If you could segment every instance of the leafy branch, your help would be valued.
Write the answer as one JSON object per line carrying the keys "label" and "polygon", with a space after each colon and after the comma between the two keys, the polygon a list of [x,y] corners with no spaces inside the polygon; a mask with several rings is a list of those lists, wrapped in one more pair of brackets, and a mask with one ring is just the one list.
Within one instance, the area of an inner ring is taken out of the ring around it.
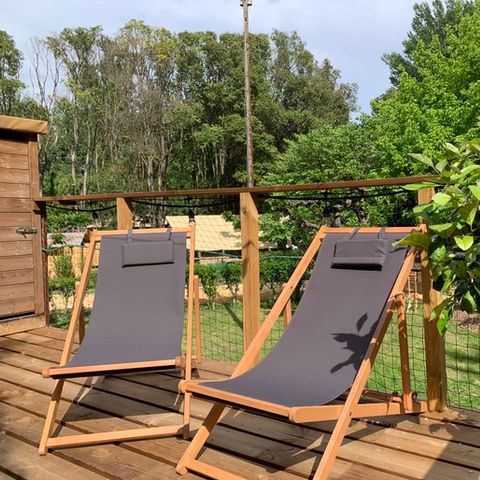
{"label": "leafy branch", "polygon": [[436,320],[439,331],[443,334],[455,308],[459,308],[469,313],[477,312],[480,305],[480,224],[479,220],[480,188],[480,137],[458,146],[447,143],[442,154],[436,160],[421,154],[413,154],[413,158],[434,170],[440,176],[435,181],[405,186],[409,190],[417,190],[434,187],[436,191],[430,202],[414,208],[414,213],[424,219],[428,226],[427,233],[416,233],[409,236],[401,242],[406,245],[413,245],[427,251],[431,262],[434,288],[443,295],[444,299],[432,312],[431,320]]}

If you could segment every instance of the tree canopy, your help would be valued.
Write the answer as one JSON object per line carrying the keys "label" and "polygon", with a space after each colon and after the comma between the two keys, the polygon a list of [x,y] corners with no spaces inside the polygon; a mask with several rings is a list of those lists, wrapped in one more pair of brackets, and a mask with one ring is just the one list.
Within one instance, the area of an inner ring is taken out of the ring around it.
{"label": "tree canopy", "polygon": [[[114,35],[106,35],[100,27],[67,29],[33,43],[33,70],[35,74],[35,95],[21,95],[23,84],[17,79],[22,57],[7,32],[0,32],[0,111],[49,119],[51,133],[42,141],[41,166],[44,193],[51,194],[217,187],[241,185],[246,181],[242,35],[230,33],[196,32],[175,33],[132,19]],[[340,73],[328,58],[318,62],[297,33],[278,32],[250,35],[255,172],[257,184],[301,183],[371,177],[389,177],[423,173],[425,167],[409,158],[411,152],[422,152],[434,156],[440,153],[444,142],[461,142],[479,133],[477,119],[480,114],[480,0],[435,0],[415,4],[411,30],[406,35],[402,52],[389,52],[383,57],[391,72],[392,87],[372,102],[372,114],[351,118],[356,109],[356,85],[341,82]],[[408,221],[411,200],[401,197],[360,202],[326,202],[329,207],[281,203],[270,199],[271,215],[266,217],[264,232],[280,243],[288,244],[293,228],[305,232],[305,222],[315,225],[325,222],[399,223]],[[295,219],[291,227],[281,220],[286,218]]]}

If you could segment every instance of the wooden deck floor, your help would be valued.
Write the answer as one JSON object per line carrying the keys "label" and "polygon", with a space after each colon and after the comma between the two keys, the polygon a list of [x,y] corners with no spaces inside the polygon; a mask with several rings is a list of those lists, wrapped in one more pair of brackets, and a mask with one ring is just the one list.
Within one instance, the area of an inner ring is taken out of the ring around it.
{"label": "wooden deck floor", "polygon": [[[188,444],[180,438],[172,438],[60,450],[43,457],[38,456],[37,447],[53,382],[40,376],[41,369],[59,361],[64,331],[46,328],[0,338],[0,479],[63,479],[74,480],[103,479],[176,479],[175,465]],[[376,422],[353,421],[333,468],[331,478],[348,480],[443,479],[480,479],[480,414],[449,411],[442,414],[378,418]],[[259,415],[231,410],[216,431],[201,458],[250,479],[298,480],[309,477],[329,437],[334,422],[326,422],[302,427]],[[62,433],[83,432],[130,428],[132,424],[159,424],[178,421],[178,412],[182,406],[182,398],[176,394],[177,377],[160,373],[118,377],[106,377],[94,384],[93,388],[84,388],[81,379],[66,382],[60,412]],[[201,378],[215,379],[224,377],[232,367],[227,364],[205,360],[200,371]],[[209,408],[208,402],[194,400],[192,407],[194,430]],[[200,478],[189,474],[184,479]]]}

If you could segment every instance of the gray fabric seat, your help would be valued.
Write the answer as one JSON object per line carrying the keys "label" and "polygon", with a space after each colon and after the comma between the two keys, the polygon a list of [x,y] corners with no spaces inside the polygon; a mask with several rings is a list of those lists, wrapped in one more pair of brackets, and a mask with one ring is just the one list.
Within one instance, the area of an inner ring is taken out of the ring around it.
{"label": "gray fabric seat", "polygon": [[[351,386],[356,375],[405,258],[406,248],[391,248],[392,243],[403,236],[398,234],[384,234],[388,247],[381,270],[375,262],[374,268],[336,268],[332,267],[336,243],[347,238],[341,234],[327,234],[322,244],[304,294],[286,331],[275,347],[258,365],[240,376],[224,381],[201,382],[202,386],[212,388],[211,395],[205,391],[204,395],[215,398],[215,391],[224,391],[288,407],[313,406],[325,404],[337,398]],[[376,234],[358,233],[351,241],[379,241]]]}
{"label": "gray fabric seat", "polygon": [[[133,234],[133,243],[135,247],[133,254],[129,251],[127,262],[124,257],[124,247],[128,242],[127,235],[106,235],[102,237],[95,297],[89,325],[84,339],[76,354],[64,367],[85,367],[98,365],[131,363],[174,359],[180,355],[184,321],[184,305],[186,250],[186,233],[181,233],[163,234]],[[160,248],[160,254],[152,255],[157,249],[152,248],[153,242],[165,242],[170,239],[173,244],[173,256],[163,262],[162,255],[171,251],[171,245],[166,249]],[[51,377],[58,378],[77,375],[67,375],[62,373],[62,367],[52,370]],[[148,263],[148,256],[153,257],[152,264]],[[116,372],[122,372],[120,366]]]}

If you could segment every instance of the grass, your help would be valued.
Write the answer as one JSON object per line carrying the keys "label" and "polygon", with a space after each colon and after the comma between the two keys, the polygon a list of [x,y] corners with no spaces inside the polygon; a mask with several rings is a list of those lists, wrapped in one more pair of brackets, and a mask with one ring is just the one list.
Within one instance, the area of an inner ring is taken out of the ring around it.
{"label": "grass", "polygon": [[[448,386],[448,397],[449,405],[472,409],[480,409],[480,330],[466,327],[451,322],[445,340]],[[204,357],[219,360],[237,362],[243,354],[242,304],[230,302],[201,306],[202,349]],[[398,335],[396,323],[394,320],[389,327],[373,368],[368,384],[369,388],[387,392],[402,392],[398,343]],[[420,398],[426,398],[426,381],[421,304],[414,313],[411,309],[407,314],[408,322],[409,348],[412,386]],[[283,332],[283,321],[280,317],[271,333],[262,352],[264,356],[276,343]],[[56,310],[52,314],[52,325],[64,328],[68,326],[69,312]],[[263,308],[263,316],[268,312],[268,308]],[[86,311],[87,320],[90,312]]]}

